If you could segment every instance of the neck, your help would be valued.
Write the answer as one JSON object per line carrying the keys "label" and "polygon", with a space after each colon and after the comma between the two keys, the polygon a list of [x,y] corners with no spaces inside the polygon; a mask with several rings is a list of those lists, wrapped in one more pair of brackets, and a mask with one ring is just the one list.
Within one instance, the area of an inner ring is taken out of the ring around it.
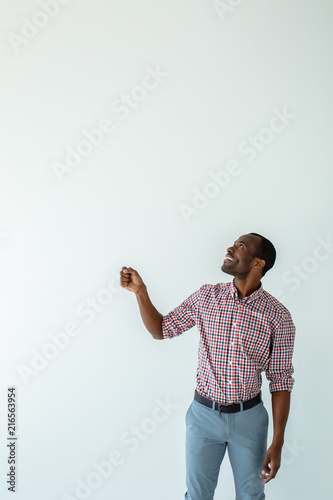
{"label": "neck", "polygon": [[241,300],[245,297],[250,295],[260,287],[260,278],[256,279],[252,277],[247,276],[246,278],[235,277],[233,281],[236,288],[237,288],[238,292],[238,296]]}

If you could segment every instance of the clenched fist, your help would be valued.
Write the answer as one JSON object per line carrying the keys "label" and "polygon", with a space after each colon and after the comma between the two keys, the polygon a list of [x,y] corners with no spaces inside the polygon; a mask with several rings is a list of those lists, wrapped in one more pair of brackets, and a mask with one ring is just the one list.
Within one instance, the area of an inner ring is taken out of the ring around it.
{"label": "clenched fist", "polygon": [[131,291],[132,292],[137,293],[140,288],[144,286],[145,286],[143,281],[137,271],[130,267],[127,267],[123,266],[121,271],[120,272],[120,285],[127,290]]}

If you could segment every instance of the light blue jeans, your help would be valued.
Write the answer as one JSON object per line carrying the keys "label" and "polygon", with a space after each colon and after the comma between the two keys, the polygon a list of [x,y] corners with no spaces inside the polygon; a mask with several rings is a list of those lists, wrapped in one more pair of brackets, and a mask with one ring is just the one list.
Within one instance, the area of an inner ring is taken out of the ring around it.
{"label": "light blue jeans", "polygon": [[185,495],[185,500],[213,500],[221,464],[227,448],[229,458],[233,473],[236,493],[236,500],[261,500],[265,498],[263,478],[260,478],[262,467],[267,449],[267,439],[269,418],[268,413],[262,401],[253,407],[236,413],[221,413],[193,400],[188,409],[185,416],[186,426],[186,481],[187,491]]}

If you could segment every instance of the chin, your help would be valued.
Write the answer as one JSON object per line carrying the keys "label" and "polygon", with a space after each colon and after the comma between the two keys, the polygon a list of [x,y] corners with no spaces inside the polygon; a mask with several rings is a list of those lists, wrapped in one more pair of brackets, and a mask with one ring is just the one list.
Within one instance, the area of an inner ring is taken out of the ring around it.
{"label": "chin", "polygon": [[233,271],[230,269],[229,269],[223,265],[222,264],[221,269],[222,271],[227,274],[234,276]]}

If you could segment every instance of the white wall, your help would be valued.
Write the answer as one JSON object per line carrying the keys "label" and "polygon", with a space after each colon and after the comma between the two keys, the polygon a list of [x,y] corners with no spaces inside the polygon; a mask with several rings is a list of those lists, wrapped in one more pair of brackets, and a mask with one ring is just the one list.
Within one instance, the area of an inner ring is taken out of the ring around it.
{"label": "white wall", "polygon": [[[197,359],[198,331],[194,328],[172,341],[155,342],[143,326],[134,295],[118,287],[118,273],[123,265],[136,268],[146,283],[152,301],[161,313],[167,313],[203,284],[231,280],[220,269],[226,248],[243,232],[261,232],[275,243],[278,254],[277,264],[263,279],[264,288],[278,297],[291,310],[297,329],[294,355],[295,381],[280,472],[265,488],[268,499],[327,500],[331,497],[329,464],[331,460],[331,395],[332,201],[331,138],[332,110],[332,4],[328,0],[310,1],[225,0],[216,8],[212,0],[155,1],[10,0],[1,2],[1,176],[0,209],[1,399],[1,498],[13,498],[7,490],[7,386],[17,387],[17,500],[78,499],[77,481],[98,480],[94,464],[113,459],[121,462],[84,498],[154,500],[182,499],[185,492],[185,413],[193,397]],[[235,497],[232,472],[226,453],[215,498],[231,500]],[[273,430],[268,381],[263,373],[263,397],[270,416],[269,440]],[[54,335],[66,331],[72,335],[62,349],[54,347]],[[128,441],[134,425],[147,430],[140,441]],[[102,127],[89,144],[82,132]],[[168,417],[154,426],[150,418],[156,414]],[[86,302],[98,296],[98,313]],[[170,400],[169,414],[155,409]],[[225,181],[213,185],[212,171]],[[38,363],[36,353],[50,357]],[[131,93],[130,104],[119,103]],[[257,137],[257,147],[248,145]]]}

